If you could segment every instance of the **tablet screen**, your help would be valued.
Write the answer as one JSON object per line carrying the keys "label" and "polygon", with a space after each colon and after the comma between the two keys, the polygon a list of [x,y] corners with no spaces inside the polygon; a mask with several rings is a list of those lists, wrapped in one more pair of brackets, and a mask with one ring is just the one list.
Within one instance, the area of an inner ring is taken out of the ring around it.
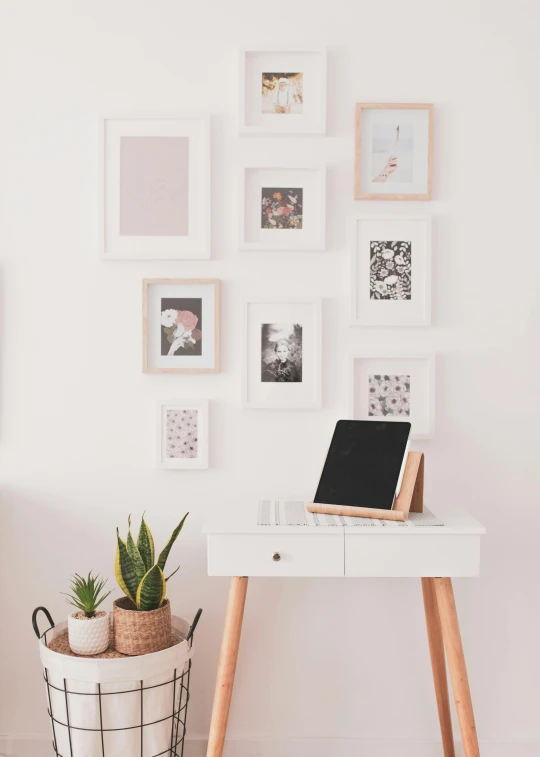
{"label": "tablet screen", "polygon": [[314,500],[317,503],[385,509],[392,509],[400,472],[406,449],[411,426],[410,422],[360,421],[339,420],[336,426]]}

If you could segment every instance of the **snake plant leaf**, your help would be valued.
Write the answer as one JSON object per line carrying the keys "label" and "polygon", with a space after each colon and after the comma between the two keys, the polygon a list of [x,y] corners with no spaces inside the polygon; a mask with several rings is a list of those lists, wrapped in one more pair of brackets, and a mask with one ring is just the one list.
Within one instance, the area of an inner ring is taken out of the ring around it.
{"label": "snake plant leaf", "polygon": [[169,540],[169,541],[160,554],[158,559],[157,564],[163,572],[166,562],[171,549],[175,541],[183,527],[185,520],[189,514],[187,512],[173,532]]}
{"label": "snake plant leaf", "polygon": [[136,605],[138,610],[145,611],[149,611],[157,609],[161,606],[166,594],[166,584],[163,571],[155,564],[144,576],[139,585],[136,595]]}
{"label": "snake plant leaf", "polygon": [[141,556],[138,548],[134,541],[130,530],[129,529],[126,543],[127,551],[132,560],[135,572],[137,578],[137,582],[141,582],[140,581],[147,571],[145,564]]}
{"label": "snake plant leaf", "polygon": [[178,566],[169,576],[165,578],[166,583],[180,568],[180,566]]}
{"label": "snake plant leaf", "polygon": [[144,519],[144,513],[143,515],[138,535],[137,546],[141,557],[144,563],[147,572],[154,565],[155,557],[155,549],[152,534]]}
{"label": "snake plant leaf", "polygon": [[120,537],[117,528],[117,547],[115,565],[115,575],[118,583],[121,589],[134,603],[136,599],[137,589],[139,582],[137,578],[133,562],[128,552],[126,543]]}

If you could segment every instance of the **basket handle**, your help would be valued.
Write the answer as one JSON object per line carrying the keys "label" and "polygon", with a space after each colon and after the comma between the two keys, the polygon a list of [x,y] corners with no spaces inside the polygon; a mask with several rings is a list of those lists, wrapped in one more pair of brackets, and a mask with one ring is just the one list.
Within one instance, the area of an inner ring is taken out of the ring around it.
{"label": "basket handle", "polygon": [[202,608],[199,608],[199,609],[196,614],[189,630],[187,637],[186,636],[186,641],[190,641],[193,635],[199,621],[200,617],[202,613]]}
{"label": "basket handle", "polygon": [[39,640],[42,636],[40,633],[37,621],[37,616],[40,611],[44,613],[48,620],[50,624],[50,628],[46,630],[51,630],[55,625],[50,613],[45,607],[40,606],[36,608],[33,612],[32,617],[32,626],[35,633]]}

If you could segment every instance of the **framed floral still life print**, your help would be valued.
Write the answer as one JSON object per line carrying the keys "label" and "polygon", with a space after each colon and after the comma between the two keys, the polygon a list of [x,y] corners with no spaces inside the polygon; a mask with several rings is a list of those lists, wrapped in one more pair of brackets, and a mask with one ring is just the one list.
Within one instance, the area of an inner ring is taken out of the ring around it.
{"label": "framed floral still life print", "polygon": [[257,50],[241,49],[239,63],[240,93],[240,134],[302,134],[313,133],[324,134],[326,130],[326,49],[293,50],[273,48]]}
{"label": "framed floral still life print", "polygon": [[220,282],[216,279],[144,279],[143,284],[143,373],[219,373],[219,324]]}
{"label": "framed floral still life print", "polygon": [[426,439],[433,436],[435,391],[434,378],[434,355],[421,355],[407,356],[395,354],[372,355],[355,356],[350,359],[350,382],[348,416],[355,420],[406,420],[411,422],[411,439]]}
{"label": "framed floral still life print", "polygon": [[244,406],[251,408],[271,408],[296,409],[321,407],[321,301],[317,299],[298,298],[291,300],[275,298],[251,300],[246,304],[246,341],[243,396]]}
{"label": "framed floral still life print", "polygon": [[431,322],[431,221],[429,217],[391,216],[360,216],[353,219],[352,230],[351,263],[351,324],[364,326],[428,326]]}
{"label": "framed floral still life print", "polygon": [[102,245],[101,256],[103,260],[142,259],[201,259],[210,257],[210,123],[208,115],[185,115],[177,117],[113,117],[103,119],[101,130],[102,144],[102,196],[101,200],[102,228]]}
{"label": "framed floral still life print", "polygon": [[157,464],[159,468],[174,469],[208,469],[209,432],[208,401],[199,399],[191,400],[180,400],[160,401],[158,405],[157,450]]}
{"label": "framed floral still life print", "polygon": [[246,167],[241,170],[240,183],[243,194],[241,204],[239,237],[240,249],[251,251],[261,250],[288,251],[325,250],[326,240],[326,169],[322,166],[303,168],[264,168]]}
{"label": "framed floral still life print", "polygon": [[376,104],[358,103],[356,108],[355,159],[355,200],[431,200],[433,133],[433,104]]}

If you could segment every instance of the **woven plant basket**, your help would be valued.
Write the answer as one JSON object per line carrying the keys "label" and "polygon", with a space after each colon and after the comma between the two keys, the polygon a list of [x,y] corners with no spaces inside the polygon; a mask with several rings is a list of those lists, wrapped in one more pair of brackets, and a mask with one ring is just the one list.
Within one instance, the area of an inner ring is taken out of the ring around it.
{"label": "woven plant basket", "polygon": [[142,655],[160,651],[170,647],[172,630],[171,623],[171,610],[170,603],[167,598],[160,608],[152,611],[137,611],[132,601],[126,596],[113,601],[114,637],[114,646],[117,651],[127,655]]}

